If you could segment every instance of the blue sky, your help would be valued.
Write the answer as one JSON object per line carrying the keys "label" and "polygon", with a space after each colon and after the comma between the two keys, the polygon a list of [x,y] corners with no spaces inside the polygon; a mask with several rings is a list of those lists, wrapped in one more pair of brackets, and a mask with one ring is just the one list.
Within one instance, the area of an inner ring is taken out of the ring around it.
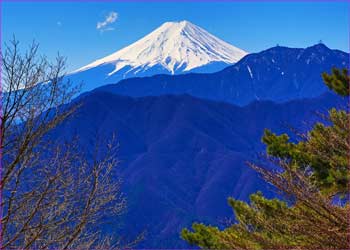
{"label": "blue sky", "polygon": [[6,41],[15,35],[22,45],[27,45],[34,39],[40,43],[41,52],[51,58],[59,52],[68,58],[68,70],[72,70],[111,53],[139,39],[167,21],[176,21],[187,20],[203,28],[222,39],[238,47],[250,52],[257,52],[277,44],[292,47],[306,47],[314,44],[321,40],[329,47],[349,51],[349,3],[345,2],[204,2],[102,2],[11,2],[2,2],[2,42]]}

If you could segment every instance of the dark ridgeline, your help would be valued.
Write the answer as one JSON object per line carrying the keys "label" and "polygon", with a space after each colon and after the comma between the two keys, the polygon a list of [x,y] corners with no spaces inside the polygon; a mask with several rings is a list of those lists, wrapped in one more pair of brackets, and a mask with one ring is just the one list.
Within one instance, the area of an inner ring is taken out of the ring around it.
{"label": "dark ridgeline", "polygon": [[124,80],[112,85],[108,85],[98,88],[118,94],[137,97],[144,96],[156,96],[164,94],[189,94],[198,97],[213,100],[223,101],[239,105],[245,105],[255,100],[269,100],[280,102],[301,98],[317,97],[328,90],[322,81],[321,73],[326,71],[329,72],[332,67],[344,68],[349,66],[349,54],[338,50],[331,50],[323,44],[318,44],[304,49],[290,48],[279,46],[268,49],[259,53],[255,53],[247,55],[234,65],[230,66],[219,72],[210,74],[187,74],[174,76],[164,75],[158,75],[150,77],[140,78],[132,78]]}

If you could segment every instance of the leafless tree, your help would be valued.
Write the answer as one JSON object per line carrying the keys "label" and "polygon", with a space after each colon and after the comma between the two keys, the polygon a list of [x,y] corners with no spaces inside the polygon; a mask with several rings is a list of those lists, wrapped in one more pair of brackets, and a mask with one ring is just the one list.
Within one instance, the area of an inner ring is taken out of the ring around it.
{"label": "leafless tree", "polygon": [[31,248],[40,249],[56,248],[61,249],[115,248],[118,242],[113,237],[102,237],[99,224],[109,216],[121,214],[125,207],[125,201],[120,191],[120,183],[113,178],[113,172],[117,163],[113,141],[104,146],[97,144],[93,159],[88,160],[85,153],[79,148],[76,140],[64,143],[64,140],[52,141],[48,135],[51,131],[75,112],[79,104],[68,104],[77,93],[79,89],[63,79],[65,67],[65,58],[58,56],[53,64],[44,57],[38,55],[38,46],[35,42],[25,54],[20,52],[18,43],[14,38],[5,48],[1,56],[2,75],[0,140],[1,160],[2,170],[0,179],[2,216],[1,221],[1,249],[16,248],[27,249]]}

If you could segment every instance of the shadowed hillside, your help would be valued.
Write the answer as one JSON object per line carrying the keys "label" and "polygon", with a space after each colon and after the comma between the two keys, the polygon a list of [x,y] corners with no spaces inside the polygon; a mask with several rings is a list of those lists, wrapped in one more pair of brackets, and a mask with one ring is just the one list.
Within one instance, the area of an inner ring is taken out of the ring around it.
{"label": "shadowed hillside", "polygon": [[119,169],[124,182],[123,189],[128,198],[128,212],[123,223],[118,222],[108,226],[108,230],[117,231],[121,225],[129,235],[142,231],[147,229],[147,238],[139,247],[155,248],[184,247],[184,242],[179,239],[179,231],[185,226],[189,226],[195,219],[213,223],[233,215],[225,200],[229,196],[246,200],[250,194],[258,190],[271,193],[266,183],[259,179],[255,172],[246,166],[245,162],[256,158],[256,152],[263,151],[263,145],[259,142],[265,127],[277,132],[288,131],[287,125],[303,128],[305,124],[296,121],[311,121],[312,117],[316,118],[315,110],[325,110],[337,101],[333,95],[328,94],[316,99],[295,101],[282,104],[276,104],[272,102],[255,102],[243,108],[229,104],[198,99],[187,95],[134,98],[120,96],[104,92],[92,92],[81,97],[82,105],[75,116],[58,128],[52,136],[60,138],[68,138],[75,135],[79,135],[81,145],[92,152],[96,133],[98,132],[100,138],[108,138],[115,131],[120,145],[119,156],[121,162]]}

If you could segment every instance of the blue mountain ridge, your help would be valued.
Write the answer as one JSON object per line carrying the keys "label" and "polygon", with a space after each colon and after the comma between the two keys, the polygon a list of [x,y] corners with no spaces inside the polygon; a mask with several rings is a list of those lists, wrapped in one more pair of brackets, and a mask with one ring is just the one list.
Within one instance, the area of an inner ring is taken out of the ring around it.
{"label": "blue mountain ridge", "polygon": [[291,48],[279,46],[268,49],[258,53],[249,54],[232,66],[230,66],[219,72],[207,74],[198,74],[192,73],[172,76],[168,75],[156,75],[151,77],[137,78],[130,78],[111,85],[102,86],[99,89],[122,95],[137,97],[146,96],[157,96],[165,94],[188,94],[196,97],[227,102],[243,106],[255,100],[269,100],[277,102],[282,102],[295,99],[316,97],[328,91],[327,87],[323,83],[321,75],[324,72],[329,72],[332,67],[345,68],[349,68],[349,54],[339,50],[333,50],[322,44],[318,44],[307,48]]}

